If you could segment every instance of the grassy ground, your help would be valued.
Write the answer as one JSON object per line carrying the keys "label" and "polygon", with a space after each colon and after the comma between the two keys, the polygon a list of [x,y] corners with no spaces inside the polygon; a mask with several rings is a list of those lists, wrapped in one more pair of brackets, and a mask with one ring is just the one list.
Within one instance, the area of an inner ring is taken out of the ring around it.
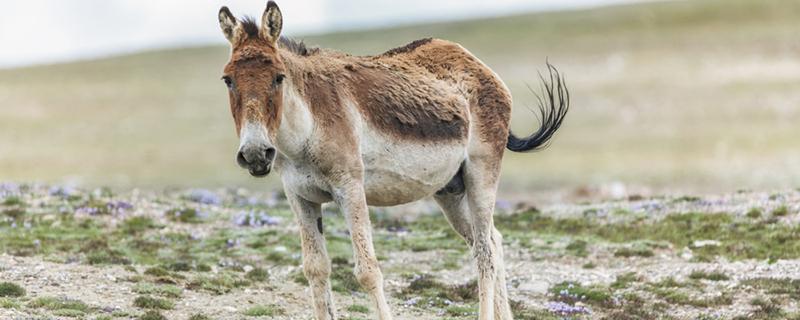
{"label": "grassy ground", "polygon": [[[302,268],[298,232],[284,199],[280,195],[244,190],[177,190],[161,193],[131,192],[117,195],[107,189],[85,190],[55,187],[3,184],[0,197],[0,319],[85,319],[306,319],[311,316]],[[799,319],[800,265],[799,192],[790,190],[771,194],[745,193],[705,197],[656,197],[516,210],[500,204],[496,224],[503,234],[510,295],[518,319]],[[425,213],[410,221],[384,210],[372,210],[376,249],[386,280],[390,304],[398,319],[474,319],[476,314],[476,271],[468,250],[440,214]],[[333,262],[332,284],[339,314],[345,319],[373,319],[370,301],[354,279],[351,247],[343,219],[335,207],[326,207],[324,220],[328,249]]]}
{"label": "grassy ground", "polygon": [[[573,96],[573,110],[550,150],[534,155],[509,155],[505,163],[502,190],[507,194],[524,194],[534,190],[604,185],[618,181],[630,186],[646,186],[646,190],[723,191],[791,188],[800,178],[800,152],[795,146],[799,130],[800,68],[796,22],[800,15],[800,1],[698,0],[621,6],[578,11],[523,15],[494,19],[304,37],[307,42],[359,54],[374,54],[420,37],[433,36],[460,42],[495,69],[508,84],[516,97],[513,126],[520,134],[532,131],[534,119],[525,106],[533,106],[533,96],[524,85],[536,86],[536,75],[548,58],[566,74]],[[220,46],[151,52],[94,61],[0,71],[0,171],[6,180],[78,181],[86,184],[127,187],[263,185],[263,181],[250,179],[234,165],[233,156],[237,144],[227,105],[225,89],[218,77],[227,57],[227,48]],[[274,186],[278,179],[266,180]]]}

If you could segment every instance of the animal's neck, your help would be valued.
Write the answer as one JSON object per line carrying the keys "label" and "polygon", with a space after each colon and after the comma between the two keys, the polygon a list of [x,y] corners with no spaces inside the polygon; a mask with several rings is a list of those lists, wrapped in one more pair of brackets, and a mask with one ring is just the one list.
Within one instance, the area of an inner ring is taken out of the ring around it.
{"label": "animal's neck", "polygon": [[298,61],[299,58],[291,56],[292,53],[281,53],[284,63],[289,71],[283,86],[283,98],[282,119],[276,137],[275,145],[280,152],[290,159],[295,159],[303,156],[304,148],[313,131],[314,124],[308,104],[308,100],[303,94],[303,85],[301,76],[304,72],[302,69],[303,65],[302,61]]}

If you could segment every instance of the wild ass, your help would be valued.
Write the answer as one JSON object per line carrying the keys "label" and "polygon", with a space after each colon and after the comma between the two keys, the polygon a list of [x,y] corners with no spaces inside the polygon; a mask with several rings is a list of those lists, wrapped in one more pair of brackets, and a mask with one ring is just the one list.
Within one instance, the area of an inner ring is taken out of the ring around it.
{"label": "wild ass", "polygon": [[336,319],[329,280],[331,269],[323,235],[321,204],[334,201],[343,212],[350,232],[354,253],[356,279],[373,300],[379,319],[391,319],[392,315],[384,294],[383,279],[373,246],[368,206],[392,206],[416,201],[432,195],[452,226],[471,248],[478,267],[480,319],[513,319],[507,296],[501,234],[493,226],[493,213],[502,157],[505,148],[518,152],[535,150],[544,145],[559,127],[568,109],[569,94],[557,71],[549,65],[549,79],[542,78],[547,95],[540,102],[542,125],[536,133],[520,139],[508,131],[512,100],[508,89],[496,74],[459,44],[437,39],[422,39],[375,56],[355,56],[324,49],[308,49],[303,44],[281,37],[282,16],[277,4],[269,1],[259,26],[251,19],[236,20],[227,7],[221,7],[218,16],[221,28],[233,48],[222,78],[229,89],[230,105],[240,143],[236,158],[239,165],[257,177],[266,176],[274,167],[280,174],[286,195],[299,223],[303,258],[303,270],[311,288],[316,319]]}

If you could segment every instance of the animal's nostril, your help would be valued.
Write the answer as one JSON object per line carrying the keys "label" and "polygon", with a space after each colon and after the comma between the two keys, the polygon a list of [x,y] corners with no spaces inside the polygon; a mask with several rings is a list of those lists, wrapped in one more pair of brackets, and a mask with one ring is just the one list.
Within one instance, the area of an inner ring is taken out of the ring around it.
{"label": "animal's nostril", "polygon": [[237,158],[236,156],[237,163],[241,166],[247,166],[248,164],[243,152],[242,153],[241,151],[237,153]]}
{"label": "animal's nostril", "polygon": [[271,148],[267,148],[265,153],[267,161],[271,161],[273,160],[276,153],[276,152],[275,148],[269,147]]}

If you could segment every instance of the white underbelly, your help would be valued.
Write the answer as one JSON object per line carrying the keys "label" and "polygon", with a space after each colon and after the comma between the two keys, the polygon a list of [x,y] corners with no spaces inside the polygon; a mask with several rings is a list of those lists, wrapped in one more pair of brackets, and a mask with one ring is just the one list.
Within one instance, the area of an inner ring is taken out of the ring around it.
{"label": "white underbelly", "polygon": [[392,206],[416,201],[432,194],[444,187],[453,177],[466,157],[466,143],[462,141],[422,142],[388,139],[379,135],[373,135],[362,140],[361,149],[365,172],[365,191],[368,204],[374,206]]}

